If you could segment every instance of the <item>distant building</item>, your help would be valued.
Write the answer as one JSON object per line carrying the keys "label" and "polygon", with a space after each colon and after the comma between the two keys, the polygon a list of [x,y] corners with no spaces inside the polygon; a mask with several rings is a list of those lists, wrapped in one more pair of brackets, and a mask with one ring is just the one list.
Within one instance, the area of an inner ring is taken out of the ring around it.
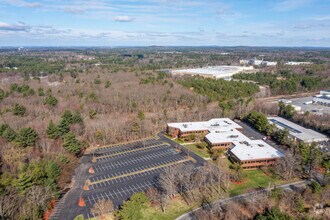
{"label": "distant building", "polygon": [[286,104],[290,104],[293,102],[291,100],[285,99],[279,99],[278,101],[283,103]]}
{"label": "distant building", "polygon": [[310,62],[302,62],[288,61],[290,62],[286,62],[285,65],[290,65],[294,66],[299,65],[310,65],[314,63]]}
{"label": "distant building", "polygon": [[227,153],[232,160],[241,164],[244,169],[254,169],[269,165],[275,162],[279,158],[284,156],[283,154],[261,140],[252,140],[250,139],[242,133],[243,129],[242,127],[233,121],[227,118],[217,118],[202,122],[167,123],[167,133],[173,137],[184,138],[192,134],[195,135],[200,135],[200,138],[204,138],[210,149],[219,149],[228,150]]}
{"label": "distant building", "polygon": [[254,72],[254,68],[251,66],[252,67],[232,66],[210,66],[212,67],[207,67],[191,69],[186,69],[172,70],[171,73],[173,75],[197,75],[205,77],[218,78],[230,79],[234,74],[245,72]]}
{"label": "distant building", "polygon": [[300,106],[291,104],[291,105],[294,109],[294,110],[298,112],[302,111],[302,107]]}
{"label": "distant building", "polygon": [[276,66],[277,64],[277,62],[273,61],[275,62],[269,61],[264,61],[263,60],[262,65],[269,66]]}
{"label": "distant building", "polygon": [[276,61],[272,62],[274,61],[269,61],[259,60],[255,58],[256,59],[244,59],[240,60],[240,64],[242,65],[246,65],[263,66],[276,66],[277,64],[277,62]]}
{"label": "distant building", "polygon": [[313,130],[305,128],[292,122],[280,117],[268,117],[268,120],[270,124],[275,124],[276,127],[282,130],[287,129],[289,130],[290,137],[295,141],[302,141],[306,143],[319,142],[325,142],[329,140],[327,136]]}
{"label": "distant building", "polygon": [[320,95],[316,95],[313,99],[313,103],[320,104],[320,105],[329,106],[330,108],[330,90],[322,90],[321,92],[320,90]]}

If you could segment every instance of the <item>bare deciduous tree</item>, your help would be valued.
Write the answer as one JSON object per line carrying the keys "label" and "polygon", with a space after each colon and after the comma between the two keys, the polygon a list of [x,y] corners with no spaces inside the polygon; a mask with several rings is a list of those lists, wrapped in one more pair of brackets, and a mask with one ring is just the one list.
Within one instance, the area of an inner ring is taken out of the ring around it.
{"label": "bare deciduous tree", "polygon": [[113,211],[114,209],[114,205],[112,201],[110,200],[100,199],[95,203],[91,209],[91,213],[95,216],[102,216]]}

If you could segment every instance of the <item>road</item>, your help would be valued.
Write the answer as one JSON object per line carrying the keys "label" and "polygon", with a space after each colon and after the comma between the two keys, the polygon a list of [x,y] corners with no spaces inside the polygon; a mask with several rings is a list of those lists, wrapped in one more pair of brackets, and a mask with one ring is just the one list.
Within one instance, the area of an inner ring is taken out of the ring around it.
{"label": "road", "polygon": [[[194,215],[195,212],[199,210],[204,209],[216,204],[225,204],[231,201],[239,200],[247,198],[250,196],[255,195],[259,193],[265,193],[275,188],[271,188],[269,189],[261,190],[253,192],[243,194],[232,197],[227,198],[218,200],[211,204],[210,205],[197,208],[176,218],[176,220],[198,220]],[[310,182],[307,180],[303,180],[297,182],[286,184],[276,186],[276,188],[281,188],[285,189],[292,190],[292,188],[297,187],[304,186]]]}
{"label": "road", "polygon": [[259,101],[268,101],[266,102],[277,101],[278,99],[287,98],[285,99],[291,98],[289,99],[294,98],[298,98],[310,96],[316,95],[319,93],[313,92],[306,92],[308,93],[303,93],[288,95],[281,95],[266,97],[256,99]]}

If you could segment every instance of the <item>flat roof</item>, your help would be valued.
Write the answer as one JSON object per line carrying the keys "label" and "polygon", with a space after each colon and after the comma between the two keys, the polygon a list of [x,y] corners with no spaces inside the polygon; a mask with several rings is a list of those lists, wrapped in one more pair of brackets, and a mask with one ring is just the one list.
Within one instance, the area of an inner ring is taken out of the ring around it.
{"label": "flat roof", "polygon": [[249,141],[250,139],[240,132],[235,129],[229,129],[225,130],[215,130],[215,131],[208,134],[204,137],[212,144],[225,143],[232,143],[236,141],[240,142]]}
{"label": "flat roof", "polygon": [[173,123],[170,123],[166,124],[170,127],[174,127],[177,128],[181,130],[181,132],[198,131],[202,131],[207,130],[210,132],[215,131],[221,129],[242,129],[242,127],[230,119],[228,118],[216,118],[208,121],[194,122]]}
{"label": "flat roof", "polygon": [[322,96],[318,95],[320,96],[315,96],[315,98],[323,99],[326,100],[330,100],[330,97],[325,95],[320,95]]}
{"label": "flat roof", "polygon": [[303,141],[307,143],[328,141],[329,140],[327,136],[313,130],[305,128],[299,125],[280,117],[267,117],[268,121],[272,124],[275,124],[277,128],[281,129],[282,130],[286,128],[288,129],[290,134],[298,139]]}
{"label": "flat roof", "polygon": [[249,160],[270,159],[284,157],[284,154],[282,153],[265,142],[261,140],[251,140],[247,142],[234,142],[235,146],[230,149],[230,152],[234,154],[239,160],[244,161]]}
{"label": "flat roof", "polygon": [[171,73],[176,74],[181,74],[200,75],[208,75],[213,76],[217,78],[222,78],[229,77],[235,74],[245,70],[251,70],[255,69],[253,67],[235,66],[211,66],[209,67],[198,68],[184,69],[172,70]]}

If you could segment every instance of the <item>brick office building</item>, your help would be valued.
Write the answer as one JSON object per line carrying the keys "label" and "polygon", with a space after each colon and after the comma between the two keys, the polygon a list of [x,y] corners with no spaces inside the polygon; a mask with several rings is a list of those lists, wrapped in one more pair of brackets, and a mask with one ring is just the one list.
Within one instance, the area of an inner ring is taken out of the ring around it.
{"label": "brick office building", "polygon": [[228,150],[227,154],[233,162],[240,163],[244,169],[257,169],[263,166],[267,166],[272,164],[279,158],[284,156],[283,154],[272,147],[262,140],[252,140],[242,133],[243,129],[242,127],[233,121],[227,118],[218,118],[203,122],[167,123],[167,133],[173,137],[184,138],[192,134],[199,135],[203,138],[210,148],[216,150],[221,149]]}
{"label": "brick office building", "polygon": [[192,134],[197,135],[202,135],[202,137],[204,137],[208,134],[216,131],[226,129],[226,130],[231,129],[235,129],[241,131],[244,129],[239,125],[230,119],[228,118],[215,118],[217,119],[212,119],[208,121],[196,122],[171,123],[167,123],[167,133],[171,136],[180,138],[188,136]]}
{"label": "brick office building", "polygon": [[263,166],[267,166],[272,164],[276,162],[276,160],[285,156],[281,152],[272,147],[265,142],[261,140],[251,140],[246,142],[234,142],[233,144],[234,146],[228,150],[227,154],[232,161],[241,164],[242,168],[247,170],[260,168]]}

